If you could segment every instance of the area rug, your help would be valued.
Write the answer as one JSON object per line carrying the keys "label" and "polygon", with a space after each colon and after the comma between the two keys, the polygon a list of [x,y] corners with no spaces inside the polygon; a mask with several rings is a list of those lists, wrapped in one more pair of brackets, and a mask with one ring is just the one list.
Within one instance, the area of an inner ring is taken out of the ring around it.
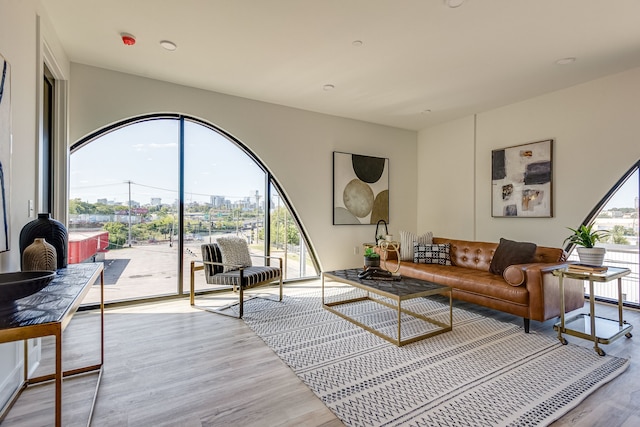
{"label": "area rug", "polygon": [[[244,320],[346,426],[525,426],[546,425],[562,416],[595,390],[624,371],[630,363],[625,359],[598,355],[591,349],[572,344],[562,346],[557,339],[536,333],[525,334],[521,327],[453,307],[453,331],[400,347],[394,345],[322,308],[320,294],[316,293],[284,298],[283,303],[257,298],[245,302]],[[343,310],[369,326],[392,333],[396,328],[397,313],[373,302],[366,301],[341,306]],[[406,306],[412,310],[435,317],[449,316],[448,306],[437,300],[418,298]],[[423,333],[423,327],[404,319],[403,334]]]}

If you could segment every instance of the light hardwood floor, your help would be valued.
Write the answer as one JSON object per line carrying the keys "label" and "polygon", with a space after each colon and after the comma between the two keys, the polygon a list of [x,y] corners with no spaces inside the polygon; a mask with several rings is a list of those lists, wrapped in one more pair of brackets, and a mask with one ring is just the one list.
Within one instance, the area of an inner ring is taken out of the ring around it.
{"label": "light hardwood floor", "polygon": [[[273,352],[240,320],[193,309],[186,299],[108,309],[105,315],[105,368],[92,426],[339,426],[343,425]],[[638,338],[622,339],[603,347],[610,354],[632,359],[631,364],[625,373],[599,389],[573,410],[556,422],[552,426],[640,426],[640,368],[634,363],[640,353],[640,330],[636,330]],[[65,370],[99,361],[99,315],[95,312],[81,312],[76,315],[64,335]],[[53,384],[28,387],[7,416],[1,426],[49,426],[53,424]],[[85,425],[97,375],[89,374],[64,381],[63,425],[68,426]],[[522,319],[465,303],[455,302],[457,306],[521,325]],[[46,339],[43,346],[43,362],[38,372],[52,371],[52,340]],[[319,287],[319,281],[285,286],[285,295]],[[554,320],[542,323],[532,322],[532,329],[552,336]],[[625,309],[625,318],[634,325],[640,325],[640,312]],[[211,304],[221,305],[230,301],[229,296],[218,295],[207,298]],[[600,305],[598,315],[617,316],[615,307]],[[593,346],[585,341],[569,336],[570,345]]]}

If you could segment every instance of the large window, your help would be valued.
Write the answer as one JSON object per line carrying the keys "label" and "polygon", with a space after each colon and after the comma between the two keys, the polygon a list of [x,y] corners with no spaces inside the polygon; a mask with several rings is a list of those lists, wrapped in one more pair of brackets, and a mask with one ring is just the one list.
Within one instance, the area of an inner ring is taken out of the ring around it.
{"label": "large window", "polygon": [[[317,276],[316,263],[307,248],[304,236],[288,202],[274,189],[279,187],[264,165],[258,163],[247,148],[211,125],[179,116],[144,117],[116,126],[85,139],[71,148],[70,173],[69,230],[70,234],[69,262],[105,261],[105,298],[108,302],[177,294],[188,291],[190,261],[201,258],[201,245],[223,235],[237,235],[246,239],[255,255],[269,254],[286,257],[285,280]],[[84,301],[93,304],[100,299],[96,288]],[[204,280],[198,276],[196,283],[198,290],[209,289]],[[287,218],[285,235],[280,227],[282,218]]]}
{"label": "large window", "polygon": [[[640,181],[639,170],[640,162],[637,162],[620,180],[605,197],[600,205],[595,208],[585,221],[586,225],[592,223],[596,229],[609,231],[608,239],[597,245],[606,248],[605,265],[628,268],[631,270],[631,274],[623,278],[622,283],[623,299],[627,305],[640,307],[640,290],[639,267],[640,263],[639,248],[639,195]],[[604,283],[594,283],[594,296],[603,300],[617,300],[617,287]],[[578,260],[577,254],[574,250],[570,255],[570,260]],[[584,291],[588,294],[588,285]]]}

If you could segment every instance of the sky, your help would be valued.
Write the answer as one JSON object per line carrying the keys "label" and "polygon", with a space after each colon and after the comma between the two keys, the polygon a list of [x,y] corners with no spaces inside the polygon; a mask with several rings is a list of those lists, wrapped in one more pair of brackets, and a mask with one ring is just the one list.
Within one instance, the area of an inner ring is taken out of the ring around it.
{"label": "sky", "polygon": [[638,197],[639,192],[638,187],[638,171],[636,171],[627,181],[620,190],[614,194],[612,198],[606,205],[605,210],[612,208],[636,207],[634,203],[635,198]]}
{"label": "sky", "polygon": [[[132,181],[130,198],[144,205],[150,203],[152,197],[160,197],[163,203],[172,203],[178,196],[178,120],[153,120],[125,127],[102,136],[73,153],[70,160],[70,198],[77,198],[90,203],[106,198],[110,201],[128,201],[129,186],[128,181]],[[197,123],[185,122],[185,201],[210,202],[210,195],[222,195],[232,200],[243,199],[250,196],[255,200],[255,192],[264,195],[264,172],[234,144],[218,133]]]}

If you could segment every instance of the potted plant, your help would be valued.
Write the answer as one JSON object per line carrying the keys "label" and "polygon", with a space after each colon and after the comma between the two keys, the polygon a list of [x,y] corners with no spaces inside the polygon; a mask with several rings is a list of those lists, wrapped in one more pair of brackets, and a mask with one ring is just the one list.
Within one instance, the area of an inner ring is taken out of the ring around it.
{"label": "potted plant", "polygon": [[579,257],[581,263],[598,266],[602,266],[606,250],[602,247],[595,247],[595,244],[609,235],[609,232],[605,230],[593,230],[593,223],[587,226],[583,225],[576,229],[566,227],[574,233],[565,239],[564,243],[570,243],[578,246],[577,250]]}
{"label": "potted plant", "polygon": [[364,255],[364,268],[366,269],[372,267],[379,267],[380,265],[380,256],[379,254],[375,252],[374,248],[368,246],[365,250]]}

